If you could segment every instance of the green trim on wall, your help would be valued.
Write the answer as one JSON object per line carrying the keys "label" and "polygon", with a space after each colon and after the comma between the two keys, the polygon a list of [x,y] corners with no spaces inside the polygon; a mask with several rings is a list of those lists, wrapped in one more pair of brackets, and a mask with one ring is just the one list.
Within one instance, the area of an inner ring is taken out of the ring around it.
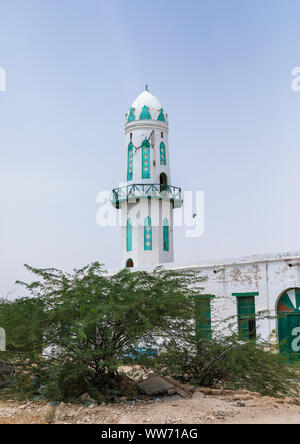
{"label": "green trim on wall", "polygon": [[132,107],[130,107],[130,110],[128,118],[128,122],[130,122],[135,121],[134,108]]}
{"label": "green trim on wall", "polygon": [[163,222],[163,251],[169,251],[169,223],[167,218],[165,218]]}
{"label": "green trim on wall", "polygon": [[202,299],[210,298],[212,299],[216,297],[215,295],[209,294],[198,294],[200,295],[193,296],[189,296],[189,299],[193,299],[204,298]]}
{"label": "green trim on wall", "polygon": [[132,251],[132,223],[130,217],[127,221],[126,234],[126,247],[127,251]]}
{"label": "green trim on wall", "polygon": [[259,292],[249,292],[245,293],[232,293],[232,296],[239,297],[246,297],[255,296],[259,296]]}
{"label": "green trim on wall", "polygon": [[166,165],[166,150],[164,142],[161,142],[160,145],[160,164],[162,165]]}
{"label": "green trim on wall", "polygon": [[160,112],[158,116],[157,120],[160,121],[166,122],[165,115],[164,117],[163,107],[162,109],[161,107]]}
{"label": "green trim on wall", "polygon": [[128,146],[128,157],[127,174],[127,180],[129,181],[133,179],[133,145],[131,141]]}
{"label": "green trim on wall", "polygon": [[202,294],[197,297],[207,298],[208,298],[208,297],[212,299],[216,297],[215,295],[209,294],[204,294],[202,295]]}

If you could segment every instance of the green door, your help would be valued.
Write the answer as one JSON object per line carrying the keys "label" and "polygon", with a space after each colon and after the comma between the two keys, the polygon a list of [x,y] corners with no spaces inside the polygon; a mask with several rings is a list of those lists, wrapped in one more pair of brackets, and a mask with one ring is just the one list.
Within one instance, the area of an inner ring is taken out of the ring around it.
{"label": "green door", "polygon": [[291,289],[283,294],[278,304],[278,336],[280,349],[280,353],[286,356],[290,362],[296,361],[300,361],[300,289]]}
{"label": "green door", "polygon": [[197,297],[195,301],[195,308],[196,330],[197,335],[201,339],[210,339],[212,331],[211,330],[211,301],[212,295],[202,295]]}

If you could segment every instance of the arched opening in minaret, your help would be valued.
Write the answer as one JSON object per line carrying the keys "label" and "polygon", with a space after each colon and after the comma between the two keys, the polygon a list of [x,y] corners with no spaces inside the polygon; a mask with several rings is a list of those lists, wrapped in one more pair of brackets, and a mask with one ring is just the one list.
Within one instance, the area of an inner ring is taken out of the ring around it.
{"label": "arched opening in minaret", "polygon": [[161,173],[160,176],[160,185],[161,191],[167,190],[166,189],[166,188],[168,184],[167,175],[165,173]]}
{"label": "arched opening in minaret", "polygon": [[126,263],[126,268],[133,268],[134,266],[133,260],[132,259],[128,259]]}

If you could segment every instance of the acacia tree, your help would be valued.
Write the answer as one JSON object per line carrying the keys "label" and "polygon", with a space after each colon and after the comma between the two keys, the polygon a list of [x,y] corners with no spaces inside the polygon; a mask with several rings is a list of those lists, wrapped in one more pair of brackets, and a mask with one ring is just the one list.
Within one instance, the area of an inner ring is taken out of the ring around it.
{"label": "acacia tree", "polygon": [[[161,345],[161,351],[155,360],[143,363],[145,368],[154,370],[163,375],[171,376],[181,382],[203,387],[233,389],[245,389],[265,395],[274,396],[299,396],[298,379],[297,369],[287,365],[285,358],[277,353],[276,347],[270,348],[270,344],[258,336],[254,339],[245,339],[244,335],[237,333],[237,320],[233,316],[229,319],[216,321],[212,326],[211,335],[204,335],[196,325],[193,329],[189,324],[181,325],[179,330],[165,337]],[[257,313],[256,320],[269,319],[269,315],[262,313]],[[206,314],[205,309],[202,314],[204,320]]]}
{"label": "acacia tree", "polygon": [[[7,351],[0,359],[10,357],[19,368],[17,391],[43,394],[47,399],[62,400],[76,399],[86,392],[99,402],[119,395],[129,388],[130,380],[125,380],[119,369],[125,364],[138,364],[144,367],[192,384],[213,387],[244,388],[271,395],[297,393],[293,380],[297,377],[276,354],[264,350],[259,339],[246,341],[231,331],[236,322],[236,318],[227,320],[222,329],[221,320],[213,323],[211,334],[207,334],[208,316],[206,304],[199,304],[199,296],[202,301],[202,286],[205,279],[199,272],[190,270],[170,271],[160,267],[149,273],[143,271],[135,272],[124,270],[109,277],[99,263],[93,263],[70,274],[54,269],[38,269],[26,266],[37,278],[31,283],[21,283],[30,293],[29,297],[13,301],[0,301],[0,325],[7,329]],[[147,350],[158,348],[158,354],[150,359],[137,351],[138,347]]]}
{"label": "acacia tree", "polygon": [[41,353],[42,349],[43,333],[45,326],[45,318],[43,314],[43,302],[37,298],[18,298],[20,299],[12,300],[4,299],[0,300],[0,326],[6,331],[6,345],[7,351],[1,354],[0,352],[0,358],[7,359],[11,357],[15,358],[24,354],[28,356],[31,354]]}
{"label": "acacia tree", "polygon": [[[42,327],[39,346],[35,349],[36,353],[28,353],[25,348],[22,358],[22,366],[26,361],[27,371],[34,368],[33,372],[39,374],[40,384],[45,384],[49,396],[65,398],[80,386],[80,391],[89,391],[95,399],[104,390],[113,388],[118,376],[120,366],[133,358],[136,364],[144,358],[137,353],[138,346],[147,349],[155,348],[159,342],[181,328],[185,324],[192,321],[194,314],[193,297],[201,292],[204,279],[197,271],[168,271],[161,267],[155,269],[153,273],[143,271],[133,272],[126,269],[109,277],[99,263],[93,263],[70,274],[54,269],[39,269],[25,266],[38,278],[30,283],[19,282],[30,292],[31,297],[27,299],[29,304],[37,304],[42,308],[39,318],[34,320]],[[44,349],[42,357],[39,349]],[[22,388],[27,384],[22,381]],[[16,330],[22,327],[15,325]]]}

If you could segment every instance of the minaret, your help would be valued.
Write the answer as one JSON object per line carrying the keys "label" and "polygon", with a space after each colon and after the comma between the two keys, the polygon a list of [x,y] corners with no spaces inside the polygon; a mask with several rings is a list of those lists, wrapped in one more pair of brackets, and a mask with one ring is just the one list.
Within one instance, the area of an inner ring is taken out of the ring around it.
{"label": "minaret", "polygon": [[114,189],[112,193],[112,204],[122,211],[122,267],[140,267],[150,265],[174,262],[173,229],[173,209],[182,206],[181,189],[171,185],[168,135],[169,131],[168,122],[168,117],[158,99],[147,88],[141,93],[133,103],[126,115],[125,128],[125,146],[126,180],[124,186]]}

